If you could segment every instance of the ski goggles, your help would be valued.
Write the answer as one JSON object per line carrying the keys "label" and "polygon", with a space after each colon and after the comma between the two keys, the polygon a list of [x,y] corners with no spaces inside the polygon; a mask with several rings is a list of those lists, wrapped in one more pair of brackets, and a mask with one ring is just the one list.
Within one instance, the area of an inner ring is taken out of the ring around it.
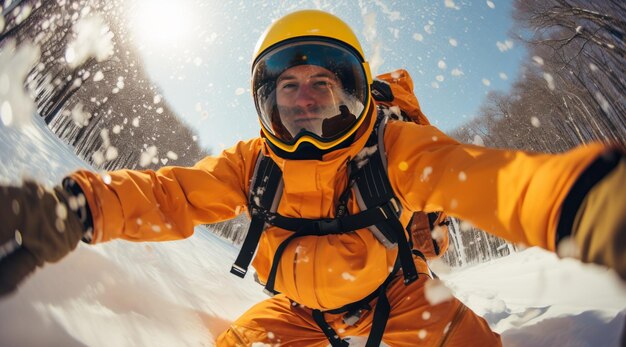
{"label": "ski goggles", "polygon": [[305,40],[298,38],[281,44],[268,50],[254,62],[252,76],[252,87],[255,104],[264,134],[275,145],[288,152],[294,152],[302,142],[309,142],[318,148],[324,150],[329,149],[342,142],[354,133],[363,121],[370,102],[368,79],[362,58],[352,49],[332,40],[317,39],[313,40]]}

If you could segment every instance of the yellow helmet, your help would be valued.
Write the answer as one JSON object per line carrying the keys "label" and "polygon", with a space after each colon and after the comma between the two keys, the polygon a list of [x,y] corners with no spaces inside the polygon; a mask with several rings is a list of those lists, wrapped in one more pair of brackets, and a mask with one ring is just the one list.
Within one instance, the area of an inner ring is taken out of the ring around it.
{"label": "yellow helmet", "polygon": [[347,24],[337,17],[325,12],[316,10],[304,10],[289,14],[274,22],[263,34],[256,45],[252,70],[252,91],[263,133],[271,146],[289,154],[294,154],[312,145],[316,151],[331,151],[352,142],[356,132],[371,112],[372,103],[370,93],[370,86],[372,82],[371,71],[356,36]]}

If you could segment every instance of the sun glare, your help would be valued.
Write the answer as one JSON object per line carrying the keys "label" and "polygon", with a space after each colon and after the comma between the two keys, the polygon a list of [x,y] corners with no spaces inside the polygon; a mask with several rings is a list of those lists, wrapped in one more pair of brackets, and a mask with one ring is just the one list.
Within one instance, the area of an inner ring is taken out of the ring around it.
{"label": "sun glare", "polygon": [[191,33],[194,20],[193,14],[186,1],[158,0],[140,0],[133,7],[130,26],[133,28],[139,44],[162,45],[167,45],[184,41]]}

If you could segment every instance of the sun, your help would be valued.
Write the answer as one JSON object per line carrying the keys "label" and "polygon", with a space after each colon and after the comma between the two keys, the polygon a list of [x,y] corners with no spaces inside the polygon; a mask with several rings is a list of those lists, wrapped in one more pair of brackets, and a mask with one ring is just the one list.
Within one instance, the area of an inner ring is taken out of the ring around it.
{"label": "sun", "polygon": [[138,0],[132,3],[130,21],[129,25],[140,45],[147,44],[151,46],[165,46],[186,41],[192,32],[195,18],[193,11],[188,1],[154,0]]}

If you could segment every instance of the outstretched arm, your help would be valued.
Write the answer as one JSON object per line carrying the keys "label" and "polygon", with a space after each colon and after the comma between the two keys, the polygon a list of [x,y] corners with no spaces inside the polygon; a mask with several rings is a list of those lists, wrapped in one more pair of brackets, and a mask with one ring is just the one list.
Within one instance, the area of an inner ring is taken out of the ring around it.
{"label": "outstretched arm", "polygon": [[[602,240],[602,253],[610,247],[624,247],[619,235],[624,235],[626,231],[618,219],[626,213],[626,199],[616,197],[624,194],[619,187],[625,183],[626,177],[615,170],[623,156],[623,151],[612,150],[603,144],[593,144],[556,155],[497,149],[461,144],[450,138],[433,127],[408,124],[390,123],[385,134],[386,147],[388,152],[390,179],[400,192],[404,203],[414,210],[434,211],[443,210],[450,215],[464,219],[484,230],[510,241],[536,246],[555,251],[558,242],[565,236],[573,234],[578,242],[582,240],[577,221],[586,216],[594,227],[587,233],[595,239],[601,235],[613,235]],[[609,218],[608,213],[598,214],[580,203],[596,188],[610,181],[615,194],[604,193],[593,206],[611,205],[617,212],[612,214],[609,230],[599,228],[602,218]],[[592,260],[613,267],[626,279],[626,268],[616,268],[624,261],[612,260]],[[591,259],[584,253],[589,250],[582,244],[577,244],[582,252],[582,260]],[[613,257],[623,257],[624,252],[620,249]]]}
{"label": "outstretched arm", "polygon": [[192,167],[165,167],[157,171],[143,171],[121,170],[102,175],[87,171],[79,171],[64,180],[64,186],[49,190],[34,182],[25,182],[22,187],[0,187],[0,295],[14,291],[21,280],[44,263],[57,261],[74,249],[81,238],[88,242],[96,243],[118,238],[133,241],[160,241],[184,238],[192,235],[195,224],[212,223],[232,218],[245,209],[249,175],[260,147],[260,140],[243,142],[215,157],[207,157]]}
{"label": "outstretched arm", "polygon": [[185,238],[191,235],[196,224],[213,223],[233,218],[246,206],[248,178],[253,169],[254,159],[260,148],[260,141],[254,141],[243,142],[223,152],[218,156],[205,158],[192,167],[164,167],[157,171],[143,171],[123,170],[110,172],[105,176],[87,171],[80,171],[73,174],[70,178],[76,181],[84,193],[93,218],[93,243],[119,238],[132,241],[161,241]]}

